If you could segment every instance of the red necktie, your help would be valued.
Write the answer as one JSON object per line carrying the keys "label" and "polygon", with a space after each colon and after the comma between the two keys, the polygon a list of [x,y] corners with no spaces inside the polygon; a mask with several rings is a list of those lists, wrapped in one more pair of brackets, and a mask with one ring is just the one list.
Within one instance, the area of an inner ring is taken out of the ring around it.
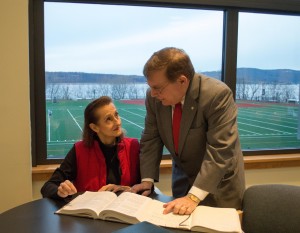
{"label": "red necktie", "polygon": [[178,153],[179,135],[180,128],[180,124],[182,113],[182,108],[181,101],[179,104],[178,102],[175,106],[173,114],[173,140],[175,148],[175,152]]}

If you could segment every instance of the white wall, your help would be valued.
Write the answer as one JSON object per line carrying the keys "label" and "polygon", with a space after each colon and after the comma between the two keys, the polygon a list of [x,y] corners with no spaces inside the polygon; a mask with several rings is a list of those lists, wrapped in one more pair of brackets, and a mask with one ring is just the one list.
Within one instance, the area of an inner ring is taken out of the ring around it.
{"label": "white wall", "polygon": [[268,184],[273,183],[286,184],[300,186],[300,168],[298,167],[289,167],[287,168],[278,168],[260,169],[256,169],[246,170],[245,172],[246,186],[251,186],[257,184]]}
{"label": "white wall", "polygon": [[0,127],[1,131],[0,140],[0,146],[1,150],[0,155],[0,182],[1,186],[0,197],[0,213],[19,204],[32,200],[31,162],[30,145],[30,120],[29,97],[29,70],[28,65],[29,61],[28,56],[28,0],[2,0],[0,3],[0,90]]}

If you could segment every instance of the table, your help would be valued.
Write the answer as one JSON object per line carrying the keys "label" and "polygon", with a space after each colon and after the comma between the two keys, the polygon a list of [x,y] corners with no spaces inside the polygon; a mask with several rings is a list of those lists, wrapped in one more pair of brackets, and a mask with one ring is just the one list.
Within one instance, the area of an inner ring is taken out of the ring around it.
{"label": "table", "polygon": [[[0,215],[0,232],[3,233],[83,233],[87,232],[96,233],[96,232],[107,233],[129,226],[128,224],[119,223],[101,220],[63,215],[54,214],[55,211],[62,207],[66,203],[62,201],[57,201],[50,199],[45,198],[36,200],[11,209],[1,214]],[[174,198],[155,192],[150,196],[153,198],[165,202],[171,201]],[[186,233],[187,231],[176,229],[172,229],[168,228],[168,230],[179,233]]]}

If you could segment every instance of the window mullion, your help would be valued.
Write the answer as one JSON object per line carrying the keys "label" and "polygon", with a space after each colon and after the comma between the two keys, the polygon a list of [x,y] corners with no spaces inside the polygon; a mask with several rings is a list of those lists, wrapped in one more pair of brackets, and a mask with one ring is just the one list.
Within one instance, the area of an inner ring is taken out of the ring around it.
{"label": "window mullion", "polygon": [[226,83],[231,89],[233,93],[234,97],[235,96],[236,90],[236,74],[237,58],[237,54],[238,26],[238,11],[236,10],[225,10],[224,13],[223,39],[223,50],[222,69],[222,73],[221,77],[222,81]]}

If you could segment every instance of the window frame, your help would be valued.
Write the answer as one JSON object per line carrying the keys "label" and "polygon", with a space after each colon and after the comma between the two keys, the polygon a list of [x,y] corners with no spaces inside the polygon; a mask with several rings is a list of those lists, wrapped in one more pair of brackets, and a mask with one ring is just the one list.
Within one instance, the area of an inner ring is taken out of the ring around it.
{"label": "window frame", "polygon": [[[221,75],[221,80],[229,86],[235,97],[236,86],[236,82],[238,34],[238,17],[240,12],[264,13],[286,15],[295,15],[300,16],[300,2],[296,0],[256,0],[252,1],[244,0],[155,0],[146,0],[123,1],[107,0],[105,1],[89,0],[29,0],[29,39],[30,93],[31,135],[32,165],[53,164],[61,163],[63,159],[47,159],[46,128],[46,122],[45,81],[45,60],[44,37],[44,2],[61,2],[84,3],[100,4],[121,5],[148,6],[182,8],[220,10],[224,12],[223,29],[222,66]],[[244,155],[266,155],[299,153],[300,149],[283,149],[265,150],[243,150]]]}

